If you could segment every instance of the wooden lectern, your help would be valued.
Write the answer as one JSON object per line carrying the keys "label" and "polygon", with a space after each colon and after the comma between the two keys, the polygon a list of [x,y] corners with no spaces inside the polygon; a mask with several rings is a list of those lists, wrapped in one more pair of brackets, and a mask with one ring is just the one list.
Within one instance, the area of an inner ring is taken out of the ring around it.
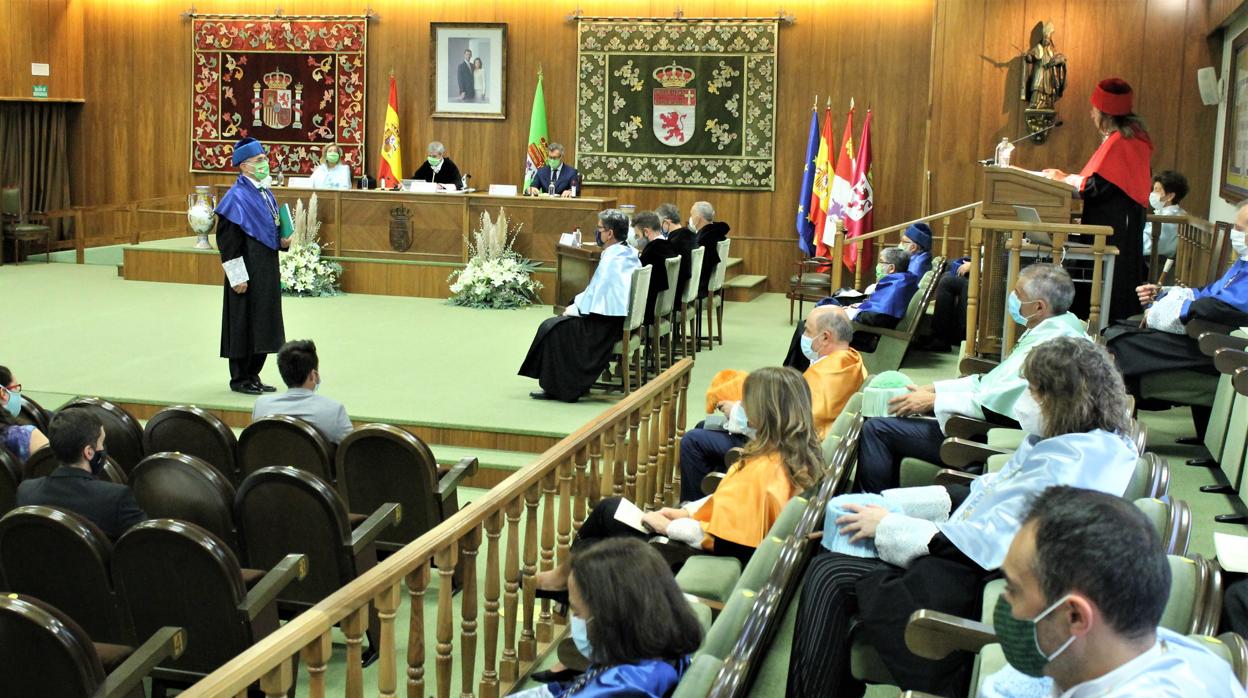
{"label": "wooden lectern", "polygon": [[571,304],[575,296],[587,287],[596,269],[603,250],[594,244],[579,247],[560,244],[556,244],[556,284],[554,300],[554,314],[562,314],[567,306]]}

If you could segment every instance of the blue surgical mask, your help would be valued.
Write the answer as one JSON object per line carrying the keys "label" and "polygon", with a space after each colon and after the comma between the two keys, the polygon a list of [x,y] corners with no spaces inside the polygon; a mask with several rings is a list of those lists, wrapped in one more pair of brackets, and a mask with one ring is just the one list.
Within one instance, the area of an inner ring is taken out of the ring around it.
{"label": "blue surgical mask", "polygon": [[8,393],[8,400],[4,407],[14,419],[20,415],[23,402],[20,391],[16,390],[10,390],[6,389]]}
{"label": "blue surgical mask", "polygon": [[1021,311],[1021,301],[1018,297],[1012,290],[1007,300],[1007,309],[1010,315],[1016,323],[1025,326],[1030,318],[1023,315]]}
{"label": "blue surgical mask", "polygon": [[813,338],[804,334],[800,338],[800,348],[803,355],[812,363],[820,358],[820,354],[813,349]]}
{"label": "blue surgical mask", "polygon": [[579,652],[585,657],[592,660],[593,654],[593,649],[587,634],[587,625],[588,621],[572,614],[570,621],[570,630],[571,636]]}

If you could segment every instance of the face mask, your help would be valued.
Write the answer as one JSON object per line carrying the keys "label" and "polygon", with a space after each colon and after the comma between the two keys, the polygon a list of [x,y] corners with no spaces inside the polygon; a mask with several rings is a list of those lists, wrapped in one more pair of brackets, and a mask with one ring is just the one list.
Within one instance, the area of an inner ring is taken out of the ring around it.
{"label": "face mask", "polygon": [[998,598],[994,613],[993,625],[1007,662],[1020,672],[1033,677],[1042,677],[1046,666],[1060,655],[1075,640],[1073,635],[1049,656],[1040,649],[1037,637],[1037,625],[1048,614],[1067,600],[1070,596],[1064,596],[1031,620],[1021,620],[1014,617],[1009,602],[1003,596]]}
{"label": "face mask", "polygon": [[270,169],[267,161],[263,161],[253,166],[252,177],[258,181],[263,181],[268,179],[270,175]]}
{"label": "face mask", "polygon": [[1155,210],[1161,210],[1165,205],[1161,195],[1154,191],[1149,193],[1149,202],[1151,207]]}
{"label": "face mask", "polygon": [[8,396],[8,400],[4,407],[14,419],[20,415],[22,404],[22,399],[20,391],[6,389]]}
{"label": "face mask", "polygon": [[1241,258],[1248,259],[1248,244],[1245,239],[1245,231],[1232,229],[1230,236],[1230,244],[1234,252]]}
{"label": "face mask", "polygon": [[572,615],[570,621],[570,633],[579,652],[587,658],[592,659],[593,653],[593,649],[587,634],[587,625],[588,621],[583,619],[576,615]]}
{"label": "face mask", "polygon": [[330,166],[334,166],[339,162],[340,158],[339,154],[336,152],[332,152],[327,154],[326,155],[326,161]]}
{"label": "face mask", "polygon": [[630,227],[629,230],[627,239],[629,245],[639,250],[644,247],[645,242],[645,238],[638,235],[634,229]]}
{"label": "face mask", "polygon": [[800,346],[802,354],[810,361],[813,362],[820,358],[820,354],[813,349],[813,338],[804,334],[800,338]]}
{"label": "face mask", "polygon": [[688,228],[691,230],[696,230],[695,226],[694,225],[694,220],[691,216],[688,221]]}
{"label": "face mask", "polygon": [[1030,390],[1025,390],[1014,404],[1014,415],[1020,426],[1026,433],[1042,437],[1045,435],[1043,415],[1039,405],[1033,398]]}
{"label": "face mask", "polygon": [[1026,325],[1030,316],[1023,316],[1021,310],[1021,300],[1017,297],[1016,293],[1012,291],[1009,296],[1007,302],[1007,309],[1010,315],[1017,324]]}
{"label": "face mask", "polygon": [[432,157],[428,157],[427,160],[428,163],[431,167],[436,168],[441,164],[442,160],[441,158]]}
{"label": "face mask", "polygon": [[888,274],[885,270],[887,266],[879,262],[876,266],[875,271],[877,280],[882,278]]}
{"label": "face mask", "polygon": [[98,476],[102,471],[106,458],[106,451],[103,449],[97,449],[92,457],[89,461],[89,466],[92,474]]}
{"label": "face mask", "polygon": [[553,171],[558,168],[559,168],[561,160],[558,158],[551,158],[547,157],[547,163],[548,167]]}
{"label": "face mask", "polygon": [[602,233],[600,229],[595,229],[595,241],[598,247],[603,247],[603,242]]}

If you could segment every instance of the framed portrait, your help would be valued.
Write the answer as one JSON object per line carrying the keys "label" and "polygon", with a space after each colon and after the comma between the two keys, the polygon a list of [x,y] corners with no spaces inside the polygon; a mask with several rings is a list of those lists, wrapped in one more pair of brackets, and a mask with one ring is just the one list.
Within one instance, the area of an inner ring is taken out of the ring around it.
{"label": "framed portrait", "polygon": [[431,23],[431,38],[430,42],[432,75],[430,80],[432,117],[505,119],[506,91],[506,79],[507,23]]}
{"label": "framed portrait", "polygon": [[1232,43],[1224,136],[1224,146],[1221,167],[1221,183],[1219,195],[1228,202],[1234,204],[1248,198],[1248,50],[1248,30],[1236,37]]}

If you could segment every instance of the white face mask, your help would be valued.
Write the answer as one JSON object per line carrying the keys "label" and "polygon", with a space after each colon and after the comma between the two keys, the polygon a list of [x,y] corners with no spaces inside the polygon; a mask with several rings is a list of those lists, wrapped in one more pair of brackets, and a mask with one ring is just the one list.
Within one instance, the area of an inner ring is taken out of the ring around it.
{"label": "white face mask", "polygon": [[1045,433],[1045,426],[1040,406],[1032,396],[1030,389],[1026,389],[1014,404],[1014,417],[1020,423],[1020,427],[1028,434],[1044,437]]}
{"label": "white face mask", "polygon": [[1248,244],[1245,239],[1245,231],[1232,229],[1230,236],[1230,244],[1234,252],[1242,259],[1248,260]]}
{"label": "white face mask", "polygon": [[690,230],[692,230],[696,231],[696,229],[694,225],[694,220],[692,216],[691,216],[688,221],[688,226]]}
{"label": "white face mask", "polygon": [[1158,211],[1164,208],[1166,204],[1161,195],[1154,191],[1149,193],[1149,201],[1150,205],[1153,209]]}

